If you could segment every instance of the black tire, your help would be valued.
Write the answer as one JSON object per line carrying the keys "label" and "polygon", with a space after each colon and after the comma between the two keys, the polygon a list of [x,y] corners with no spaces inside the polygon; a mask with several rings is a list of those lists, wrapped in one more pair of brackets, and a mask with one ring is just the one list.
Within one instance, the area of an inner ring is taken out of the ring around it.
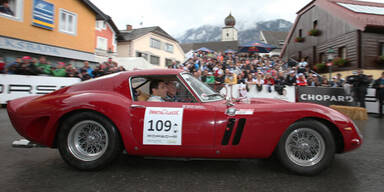
{"label": "black tire", "polygon": [[[301,175],[315,175],[326,169],[331,163],[334,157],[336,145],[332,134],[328,127],[327,127],[322,123],[318,121],[314,120],[306,120],[304,121],[299,121],[291,125],[285,132],[281,138],[279,142],[276,154],[281,163],[289,170]],[[312,138],[305,140],[302,137],[296,144],[292,144],[295,142],[288,142],[294,140],[302,136],[307,137],[299,134],[307,132],[307,136],[312,134]],[[299,154],[307,154],[310,160],[302,159],[303,157]],[[320,149],[317,153],[313,150],[314,154],[309,152],[310,149]],[[293,145],[288,145],[288,143],[289,143]],[[289,146],[295,146],[290,148]]]}
{"label": "black tire", "polygon": [[[90,171],[101,169],[108,165],[121,153],[123,148],[120,134],[113,124],[105,117],[99,114],[91,112],[81,112],[73,115],[63,121],[58,134],[58,142],[57,142],[59,151],[63,160],[71,166],[80,170]],[[83,142],[86,140],[87,144],[83,144],[75,145],[74,141]],[[91,133],[85,130],[91,130],[91,126],[94,126],[93,130],[97,130]],[[82,134],[84,139],[75,140]],[[96,140],[96,144],[88,144]],[[89,149],[94,151],[88,152]],[[87,147],[87,151],[83,149]],[[74,136],[78,133],[77,137]],[[99,150],[99,153],[95,153]],[[94,154],[90,153],[95,152]],[[104,147],[100,146],[104,145]]]}

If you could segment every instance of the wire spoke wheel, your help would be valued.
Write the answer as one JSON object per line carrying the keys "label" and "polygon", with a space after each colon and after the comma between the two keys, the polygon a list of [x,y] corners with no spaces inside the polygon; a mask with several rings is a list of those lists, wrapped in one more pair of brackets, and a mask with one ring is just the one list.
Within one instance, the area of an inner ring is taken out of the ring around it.
{"label": "wire spoke wheel", "polygon": [[290,160],[297,165],[305,167],[312,166],[317,164],[324,158],[326,147],[325,142],[322,136],[316,131],[312,129],[308,128],[300,128],[291,132],[288,136],[285,143],[285,148],[286,154]]}
{"label": "wire spoke wheel", "polygon": [[84,161],[92,161],[96,160],[102,156],[105,152],[108,147],[108,134],[104,126],[97,122],[92,120],[83,120],[73,126],[68,135],[67,139],[67,143],[70,153],[78,159]]}

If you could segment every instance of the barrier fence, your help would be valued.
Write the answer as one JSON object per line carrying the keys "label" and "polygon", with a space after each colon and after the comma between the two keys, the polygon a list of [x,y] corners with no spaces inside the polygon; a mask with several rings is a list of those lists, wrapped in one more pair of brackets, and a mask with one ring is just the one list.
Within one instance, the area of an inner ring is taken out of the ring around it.
{"label": "barrier fence", "polygon": [[13,75],[0,74],[0,104],[6,104],[7,101],[27,96],[36,95],[41,95],[50,93],[63,87],[71,85],[82,81],[80,78],[60,77],[38,76]]}

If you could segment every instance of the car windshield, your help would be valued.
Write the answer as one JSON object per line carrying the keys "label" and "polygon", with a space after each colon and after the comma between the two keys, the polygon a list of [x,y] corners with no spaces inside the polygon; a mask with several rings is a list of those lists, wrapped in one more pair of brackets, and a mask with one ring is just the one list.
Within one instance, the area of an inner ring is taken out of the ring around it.
{"label": "car windshield", "polygon": [[209,102],[222,100],[225,98],[213,90],[208,86],[199,80],[194,77],[190,74],[186,73],[181,74],[181,75],[183,78],[192,89],[198,96],[200,98],[202,102]]}

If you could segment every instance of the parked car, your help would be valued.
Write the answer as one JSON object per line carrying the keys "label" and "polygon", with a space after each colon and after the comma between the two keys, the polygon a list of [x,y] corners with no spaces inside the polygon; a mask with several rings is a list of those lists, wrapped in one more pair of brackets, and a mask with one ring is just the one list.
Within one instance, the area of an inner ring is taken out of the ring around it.
{"label": "parked car", "polygon": [[[142,70],[112,74],[66,87],[46,95],[25,97],[8,102],[7,108],[9,116],[14,127],[20,135],[37,144],[58,149],[62,157],[69,165],[82,170],[96,170],[108,166],[124,149],[129,155],[192,158],[236,159],[247,158],[268,158],[275,154],[284,166],[295,173],[306,175],[316,174],[327,168],[331,164],[335,153],[343,153],[359,147],[362,142],[362,137],[357,127],[349,118],[334,110],[320,105],[307,103],[293,103],[272,99],[251,99],[246,102],[228,100],[188,73],[181,70],[170,70]],[[151,93],[150,89],[152,81],[161,81],[176,87],[173,100],[161,102],[146,101]]]}

